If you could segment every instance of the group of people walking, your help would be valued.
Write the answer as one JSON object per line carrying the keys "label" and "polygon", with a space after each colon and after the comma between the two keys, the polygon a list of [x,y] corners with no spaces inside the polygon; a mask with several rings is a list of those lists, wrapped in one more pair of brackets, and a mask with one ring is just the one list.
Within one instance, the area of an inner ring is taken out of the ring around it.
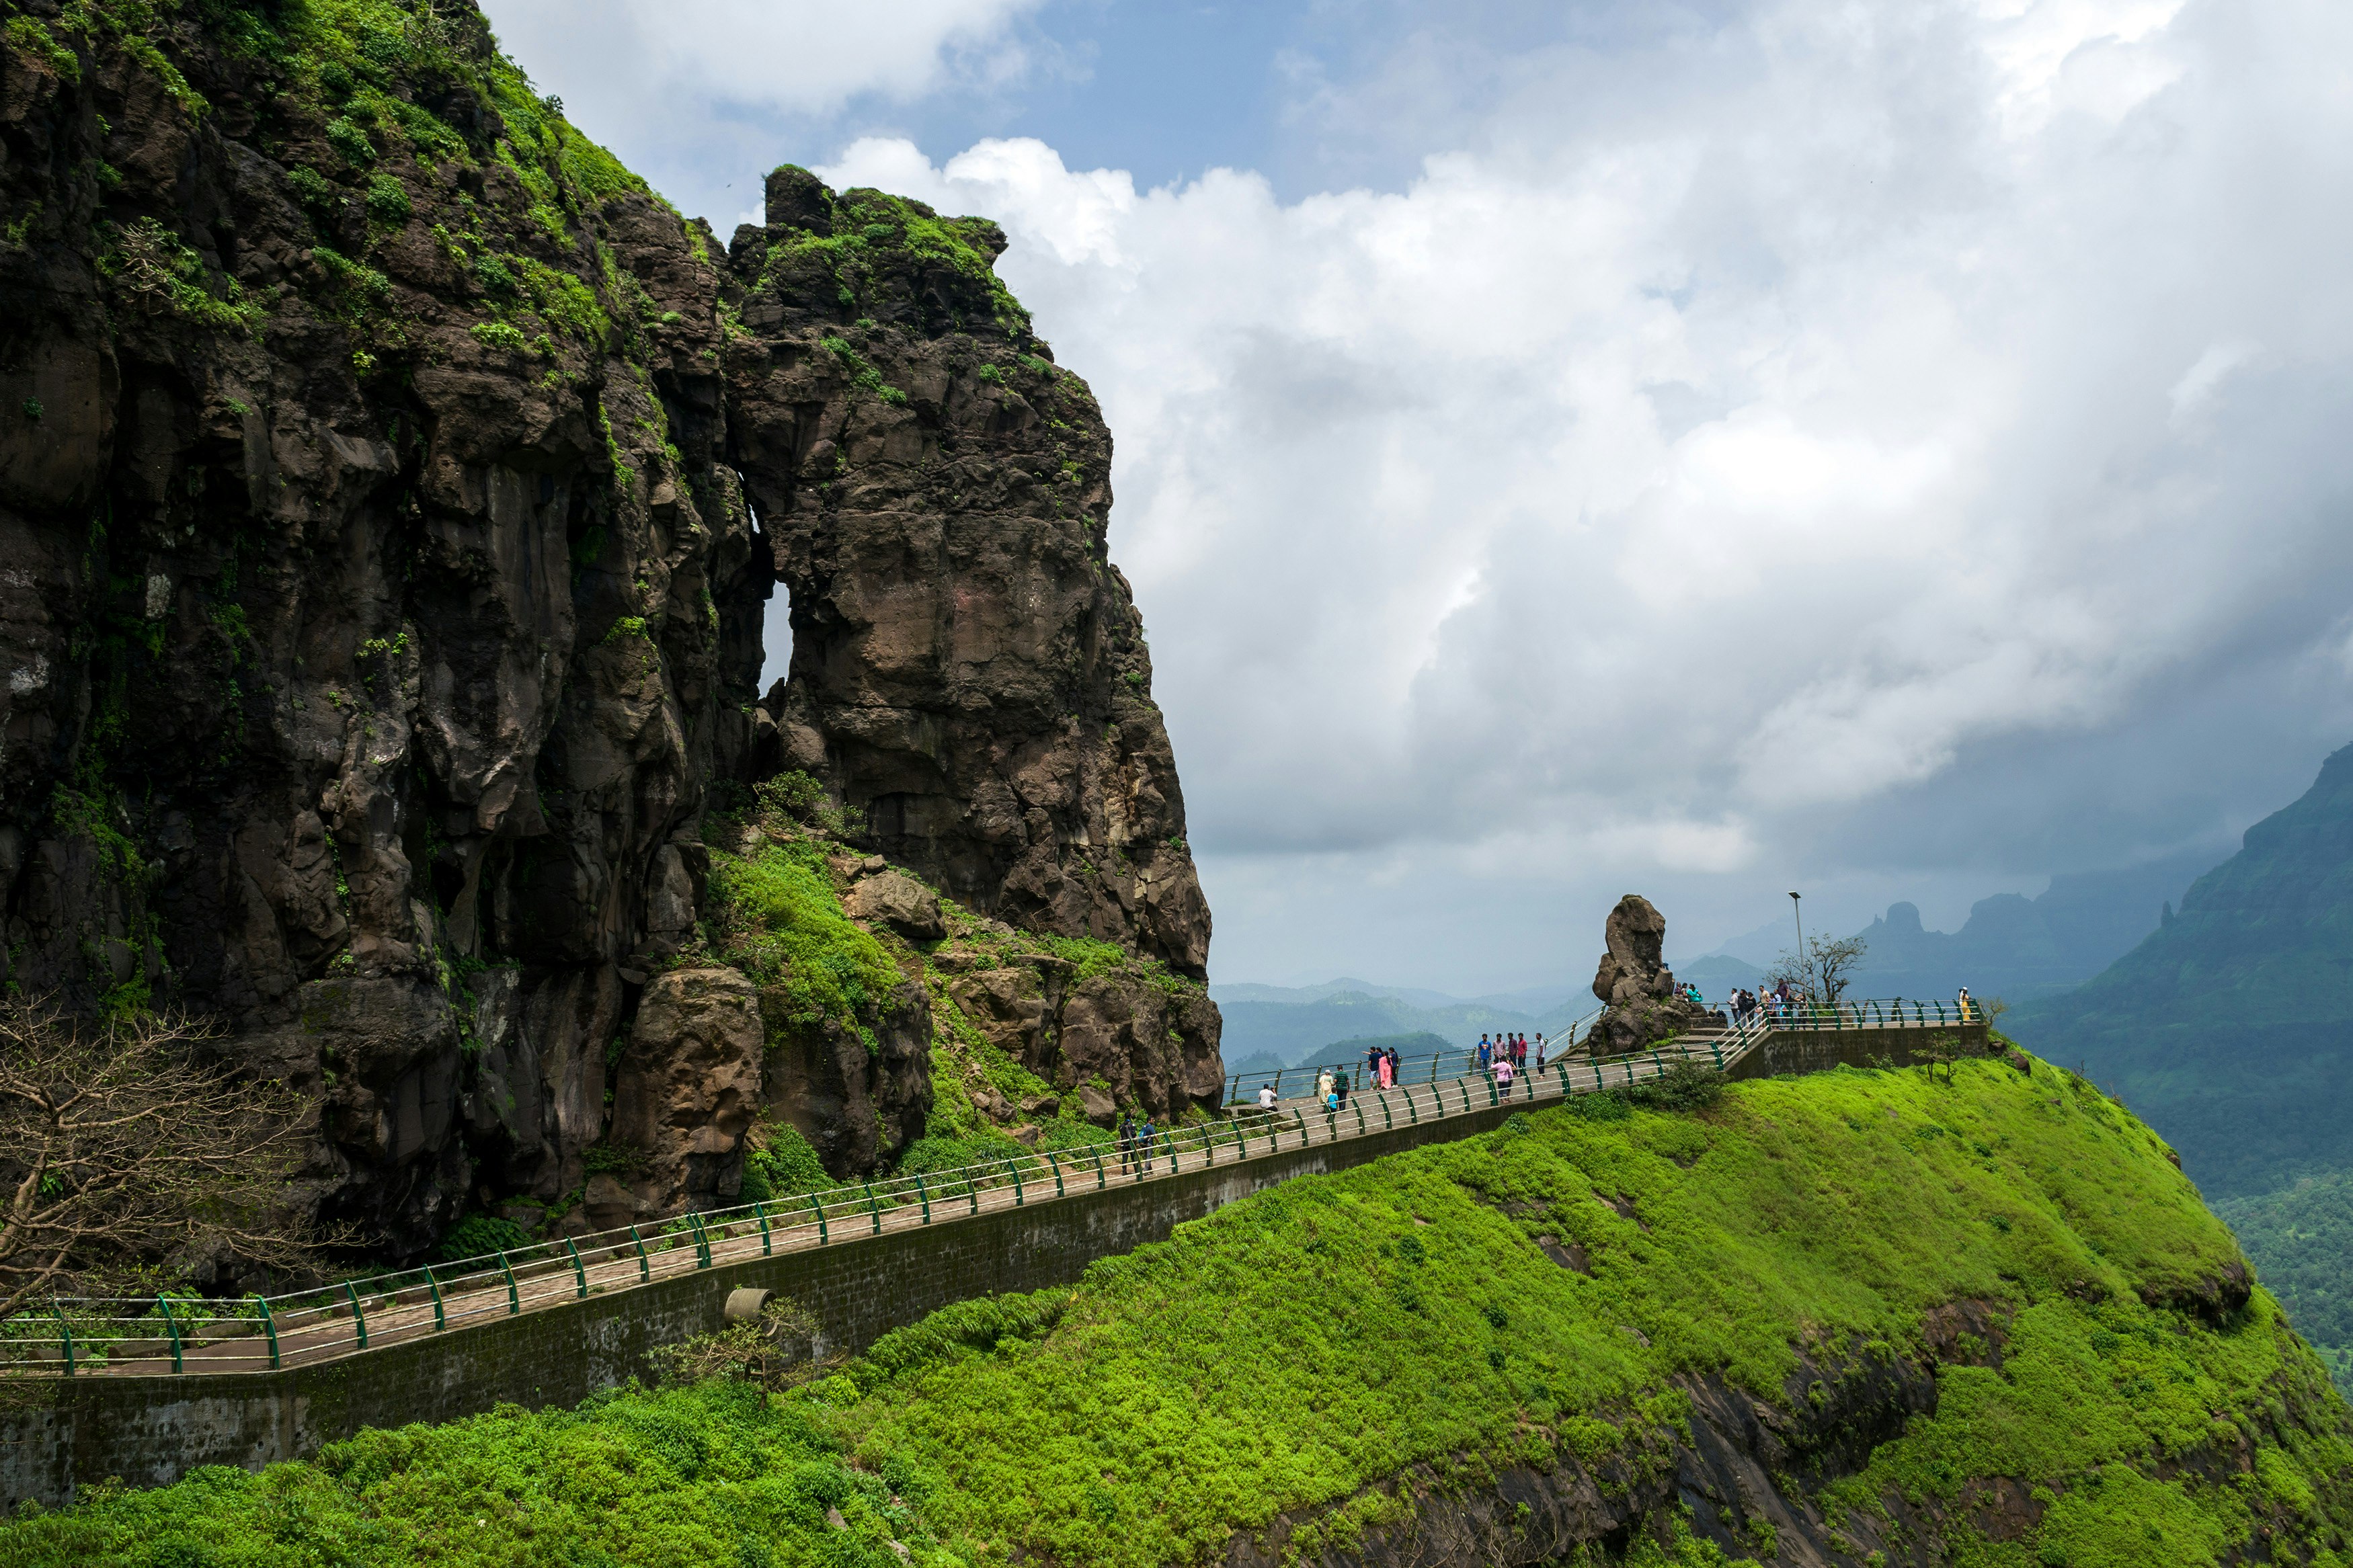
{"label": "group of people walking", "polygon": [[1122,1174],[1149,1172],[1157,1130],[1148,1112],[1140,1119],[1132,1111],[1123,1113],[1116,1133]]}

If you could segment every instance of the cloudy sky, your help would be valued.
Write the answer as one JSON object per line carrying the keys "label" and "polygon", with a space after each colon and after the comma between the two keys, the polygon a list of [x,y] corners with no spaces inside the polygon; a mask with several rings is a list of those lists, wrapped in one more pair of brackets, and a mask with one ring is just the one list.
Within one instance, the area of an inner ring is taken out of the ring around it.
{"label": "cloudy sky", "polygon": [[582,125],[723,235],[756,214],[762,173],[781,161],[1000,220],[1014,240],[1000,268],[1104,406],[1117,442],[1113,544],[1145,612],[1217,930],[1214,977],[1296,984],[1345,973],[1463,992],[1587,977],[1615,896],[1648,892],[1683,955],[1783,915],[1794,887],[1826,925],[1852,929],[1900,897],[1947,930],[1983,895],[2196,847],[2222,856],[2353,731],[2353,9],[2336,0],[1694,1],[1686,5],[1279,0],[1211,6],[1108,0],[488,0],[502,41]]}

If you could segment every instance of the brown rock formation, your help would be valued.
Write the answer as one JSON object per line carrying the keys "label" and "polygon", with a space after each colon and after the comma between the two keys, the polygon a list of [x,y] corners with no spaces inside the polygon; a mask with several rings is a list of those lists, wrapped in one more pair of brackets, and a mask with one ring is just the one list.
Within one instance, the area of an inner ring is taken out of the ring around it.
{"label": "brown rock formation", "polygon": [[1111,438],[1085,383],[1057,367],[988,268],[1006,241],[992,223],[939,219],[927,207],[864,190],[836,196],[802,170],[785,168],[769,176],[765,228],[739,228],[729,256],[730,289],[752,337],[732,340],[726,359],[732,449],[789,599],[794,644],[789,677],[765,701],[778,763],[811,772],[869,816],[876,847],[974,909],[1035,929],[1119,941],[1198,978],[1205,973],[1210,920],[1188,857],[1173,754],[1150,689],[1150,658],[1125,580],[1106,558]]}
{"label": "brown rock formation", "polygon": [[[961,970],[945,988],[957,1022],[973,1030],[1053,1090],[1076,1094],[1086,1116],[1103,1126],[1113,1122],[1120,1106],[1136,1106],[1162,1118],[1220,1103],[1224,1083],[1218,1011],[1202,990],[1167,987],[1124,967],[1082,976],[1074,963],[1047,954],[963,953],[948,948],[938,956],[942,965]],[[982,1109],[1000,1121],[1030,1108],[982,1100]]]}
{"label": "brown rock formation", "polygon": [[[1198,974],[1209,933],[1135,612],[1103,547],[1109,441],[1082,384],[1056,368],[990,270],[992,226],[781,174],[771,217],[726,255],[574,131],[498,56],[470,7],[446,0],[406,27],[225,44],[199,7],[159,8],[131,35],[34,3],[0,45],[0,978],[90,1007],[170,1003],[221,1016],[237,1058],[297,1082],[318,1107],[306,1190],[404,1252],[425,1247],[467,1205],[581,1192],[591,1144],[641,1132],[670,1200],[728,1189],[728,1159],[677,1118],[686,1104],[723,1130],[744,1068],[702,1027],[644,1023],[639,991],[696,934],[710,784],[804,765],[871,821],[870,845],[1017,925],[1112,940]],[[847,1168],[867,1168],[922,1119],[928,1024],[922,994],[880,1057],[765,1064],[766,1089]],[[779,579],[794,596],[792,677],[756,709],[763,605]],[[1137,1041],[1133,1072],[1175,1071],[1165,1040]],[[633,1042],[607,1111],[610,1047]]]}
{"label": "brown rock formation", "polygon": [[856,920],[881,922],[912,941],[934,941],[945,932],[937,898],[917,881],[903,873],[887,870],[857,882],[844,900],[845,911]]}
{"label": "brown rock formation", "polygon": [[1584,1040],[1588,1054],[1603,1056],[1631,1052],[1710,1020],[1714,1016],[1683,997],[1663,959],[1664,918],[1645,898],[1629,893],[1614,907],[1605,925],[1606,950],[1599,964],[1591,990],[1606,1007]]}
{"label": "brown rock formation", "polygon": [[760,1105],[765,1031],[756,994],[750,981],[731,967],[677,969],[652,979],[643,994],[616,1084],[613,1142],[648,1155],[648,1167],[634,1184],[638,1215],[672,1213],[693,1198],[712,1199],[740,1181],[742,1138]]}

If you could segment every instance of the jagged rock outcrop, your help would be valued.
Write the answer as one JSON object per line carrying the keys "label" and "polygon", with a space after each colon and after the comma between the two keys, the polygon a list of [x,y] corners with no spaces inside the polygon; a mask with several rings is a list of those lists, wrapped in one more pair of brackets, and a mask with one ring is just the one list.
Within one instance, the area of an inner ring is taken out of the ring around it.
{"label": "jagged rock outcrop", "polygon": [[[702,1035],[640,1026],[644,989],[697,938],[712,786],[800,764],[870,816],[871,845],[1014,923],[1110,939],[1198,973],[1208,932],[1134,609],[1103,546],[1108,439],[1082,384],[1057,370],[987,267],[989,226],[786,174],[777,222],[723,253],[536,97],[464,3],[383,15],[191,8],[108,15],[28,0],[0,42],[0,868],[7,982],[90,1008],[171,1004],[222,1017],[233,1058],[295,1082],[317,1108],[304,1191],[409,1254],[471,1204],[582,1194],[596,1144],[643,1132],[662,1204],[728,1190],[728,1154],[687,1150],[670,1095]],[[886,1155],[928,1094],[921,986],[873,1076],[766,1062],[763,1090],[857,1170]],[[780,577],[794,595],[794,673],[757,708],[763,607]]]}
{"label": "jagged rock outcrop", "polygon": [[760,1107],[765,1031],[756,992],[751,982],[731,967],[714,966],[677,969],[655,977],[644,990],[616,1082],[613,1142],[646,1156],[647,1167],[633,1184],[637,1215],[649,1216],[675,1211],[693,1199],[711,1200],[740,1180],[742,1140]]}
{"label": "jagged rock outcrop", "polygon": [[1591,990],[1606,1007],[1584,1039],[1588,1054],[1607,1056],[1638,1050],[1654,1042],[1715,1019],[1715,1016],[1683,997],[1663,959],[1664,916],[1644,898],[1629,893],[1612,909],[1605,928],[1606,950],[1599,964]]}
{"label": "jagged rock outcrop", "polygon": [[[934,963],[954,974],[946,988],[961,1021],[1054,1091],[1076,1094],[1088,1119],[1109,1126],[1122,1105],[1140,1107],[1163,1119],[1219,1103],[1225,1085],[1216,1007],[1200,989],[1166,987],[1124,969],[1083,974],[1077,964],[1048,954],[1010,954],[944,952]],[[982,1109],[1000,1121],[1033,1108],[983,1100]]]}
{"label": "jagged rock outcrop", "polygon": [[1056,366],[990,268],[1005,237],[985,220],[941,220],[925,206],[866,190],[835,195],[801,170],[786,168],[768,179],[766,226],[739,228],[729,254],[730,288],[749,336],[730,338],[726,357],[732,450],[789,598],[794,643],[790,676],[764,703],[778,763],[822,777],[846,804],[867,812],[875,846],[968,906],[1025,927],[1119,941],[1198,979],[1206,973],[1209,917],[1189,859],[1172,750],[1149,691],[1150,657],[1126,582],[1105,555],[1111,438],[1085,383]]}

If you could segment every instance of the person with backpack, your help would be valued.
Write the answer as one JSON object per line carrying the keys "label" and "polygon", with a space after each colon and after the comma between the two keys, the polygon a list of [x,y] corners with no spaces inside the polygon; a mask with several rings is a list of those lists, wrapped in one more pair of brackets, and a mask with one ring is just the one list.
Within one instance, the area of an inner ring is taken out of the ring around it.
{"label": "person with backpack", "polygon": [[1137,1131],[1136,1157],[1136,1171],[1139,1175],[1149,1173],[1153,1167],[1153,1150],[1156,1129],[1147,1112]]}

